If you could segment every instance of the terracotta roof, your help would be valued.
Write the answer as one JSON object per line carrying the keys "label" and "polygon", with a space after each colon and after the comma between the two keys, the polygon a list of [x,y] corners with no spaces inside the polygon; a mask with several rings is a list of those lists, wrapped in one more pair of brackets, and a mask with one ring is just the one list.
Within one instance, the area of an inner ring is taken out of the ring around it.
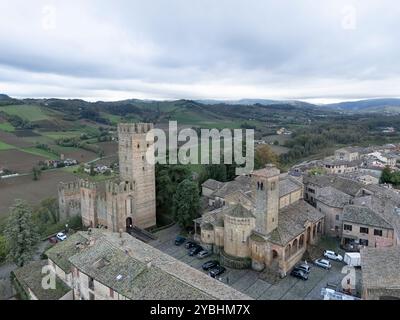
{"label": "terracotta roof", "polygon": [[278,226],[270,235],[270,241],[283,246],[305,231],[305,224],[308,222],[315,222],[323,218],[325,216],[323,214],[307,203],[303,200],[300,200],[295,203],[288,206],[280,210],[279,215]]}
{"label": "terracotta roof", "polygon": [[332,187],[325,187],[321,189],[320,189],[318,193],[315,198],[319,201],[329,206],[337,208],[343,208],[345,205],[350,203],[350,201],[353,197],[336,189]]}
{"label": "terracotta roof", "polygon": [[375,248],[365,247],[360,251],[361,257],[362,279],[362,283],[363,287],[369,289],[374,288],[378,289],[382,288],[389,289],[391,288],[400,289],[400,274],[399,270],[400,262],[400,246],[392,246],[394,247],[380,248]]}
{"label": "terracotta roof", "polygon": [[207,179],[202,185],[202,187],[205,187],[214,191],[217,189],[219,189],[223,184],[223,182],[220,182],[216,180],[212,179]]}
{"label": "terracotta roof", "polygon": [[378,227],[389,229],[393,229],[391,225],[379,215],[371,209],[365,206],[348,205],[343,208],[343,221],[345,221],[363,225]]}
{"label": "terracotta roof", "polygon": [[275,165],[266,165],[266,167],[262,169],[256,170],[255,170],[250,174],[253,176],[258,176],[267,177],[272,177],[280,174],[279,168],[278,170]]}

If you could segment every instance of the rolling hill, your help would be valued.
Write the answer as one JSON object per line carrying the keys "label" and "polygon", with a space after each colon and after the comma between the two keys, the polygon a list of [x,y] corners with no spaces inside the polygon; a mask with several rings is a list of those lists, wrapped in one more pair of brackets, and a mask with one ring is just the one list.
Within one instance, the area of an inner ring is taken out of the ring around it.
{"label": "rolling hill", "polygon": [[400,113],[400,99],[396,98],[386,98],[384,99],[369,99],[356,101],[352,101],[323,105],[326,107],[331,109],[347,111],[356,112],[387,112]]}

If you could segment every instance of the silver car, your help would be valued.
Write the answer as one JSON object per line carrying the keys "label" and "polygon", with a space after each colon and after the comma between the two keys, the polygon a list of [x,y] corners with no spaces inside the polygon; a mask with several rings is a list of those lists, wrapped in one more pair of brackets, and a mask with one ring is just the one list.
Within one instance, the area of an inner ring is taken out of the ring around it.
{"label": "silver car", "polygon": [[211,255],[211,252],[207,250],[204,250],[200,251],[197,255],[197,257],[201,259],[202,258],[203,258],[207,257]]}
{"label": "silver car", "polygon": [[325,259],[320,258],[320,259],[315,260],[314,263],[315,265],[323,268],[328,270],[329,269],[331,268],[331,265],[329,261]]}

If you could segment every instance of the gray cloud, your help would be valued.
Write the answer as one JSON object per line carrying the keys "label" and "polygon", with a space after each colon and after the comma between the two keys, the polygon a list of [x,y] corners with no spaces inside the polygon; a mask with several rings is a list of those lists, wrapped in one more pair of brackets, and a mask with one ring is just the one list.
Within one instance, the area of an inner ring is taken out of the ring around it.
{"label": "gray cloud", "polygon": [[0,12],[5,13],[0,20],[0,91],[16,96],[53,96],[97,99],[140,98],[253,98],[338,99],[386,96],[399,96],[400,72],[399,56],[400,8],[395,0],[324,1],[320,3],[308,0],[256,1],[219,0],[119,1],[41,1],[29,2],[18,0],[12,2],[0,0]]}

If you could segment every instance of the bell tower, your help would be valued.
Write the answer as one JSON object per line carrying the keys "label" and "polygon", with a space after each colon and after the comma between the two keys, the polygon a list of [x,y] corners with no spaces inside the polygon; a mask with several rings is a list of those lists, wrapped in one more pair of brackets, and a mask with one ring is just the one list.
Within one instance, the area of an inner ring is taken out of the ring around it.
{"label": "bell tower", "polygon": [[263,235],[267,235],[278,227],[279,201],[279,179],[280,171],[274,164],[268,164],[265,168],[253,171],[251,175],[252,189],[253,197],[255,200],[255,210],[256,222],[255,231]]}

